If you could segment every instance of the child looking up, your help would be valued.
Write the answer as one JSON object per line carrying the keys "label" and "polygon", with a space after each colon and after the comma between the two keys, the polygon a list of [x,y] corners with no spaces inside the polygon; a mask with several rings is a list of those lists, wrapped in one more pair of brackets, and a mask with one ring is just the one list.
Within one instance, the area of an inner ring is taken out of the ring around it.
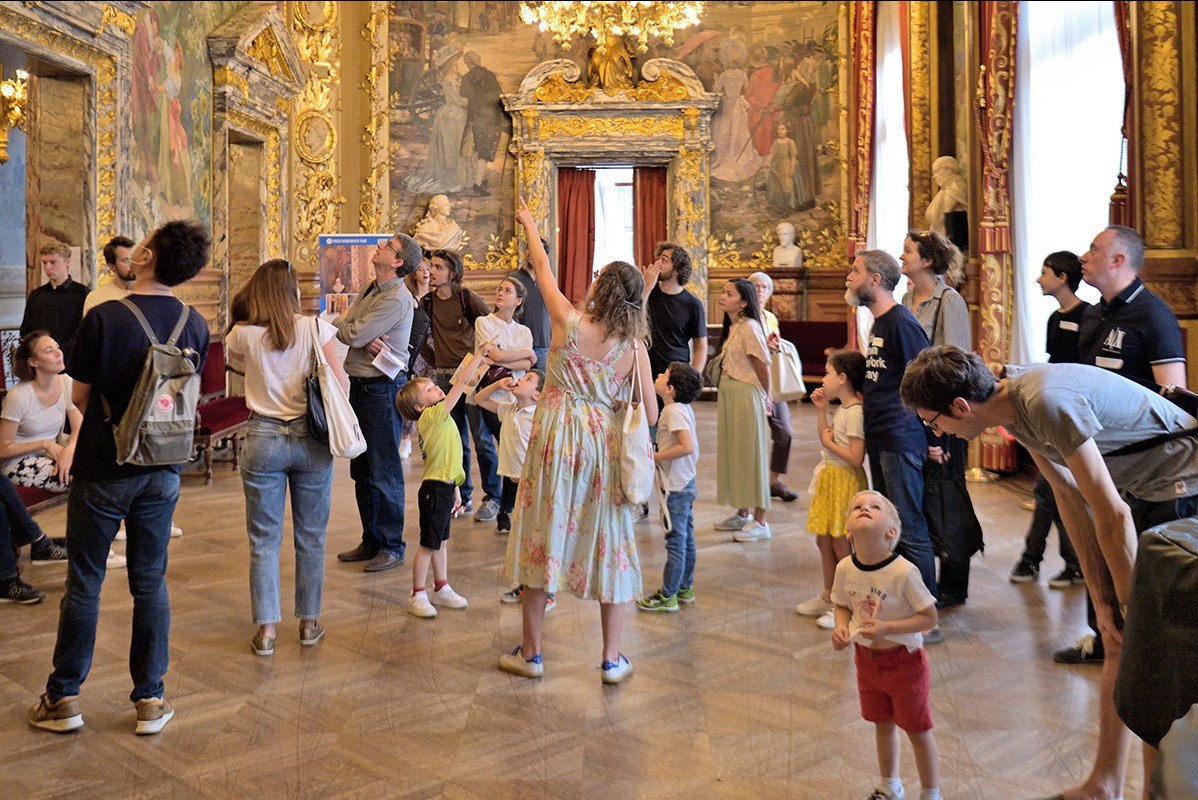
{"label": "child looking up", "polygon": [[653,388],[664,403],[658,422],[658,450],[654,455],[655,463],[659,466],[671,524],[666,533],[667,560],[663,572],[662,588],[653,595],[637,600],[638,610],[650,612],[677,612],[680,602],[693,603],[695,598],[693,584],[696,552],[693,518],[693,505],[696,495],[695,475],[699,450],[695,417],[690,404],[702,389],[702,378],[694,368],[685,362],[672,362],[656,380]]}
{"label": "child looking up", "polygon": [[[408,605],[408,612],[423,619],[437,616],[436,605],[452,608],[466,608],[467,600],[452,590],[447,581],[447,544],[453,512],[458,502],[458,487],[466,480],[463,467],[461,438],[450,413],[467,389],[474,385],[487,360],[475,359],[467,374],[446,393],[431,378],[417,377],[405,385],[396,398],[397,409],[404,418],[416,421],[424,459],[424,475],[418,495],[418,506],[420,517],[420,547],[413,561],[413,589]],[[431,596],[425,590],[430,561],[434,571],[434,591]]]}
{"label": "child looking up", "polygon": [[868,800],[902,800],[905,796],[900,776],[898,727],[906,731],[913,749],[922,788],[921,800],[940,800],[938,756],[928,699],[930,676],[921,633],[937,625],[935,599],[922,582],[918,568],[893,551],[902,529],[894,504],[877,492],[865,491],[852,497],[846,527],[855,552],[837,565],[832,593],[836,626],[831,638],[834,650],[843,650],[856,638],[854,658],[863,719],[874,723],[881,781]]}
{"label": "child looking up", "polygon": [[[818,414],[818,428],[821,445],[821,461],[816,468],[809,491],[812,498],[807,525],[808,531],[814,534],[821,557],[823,580],[823,592],[795,607],[800,615],[819,617],[817,624],[828,631],[835,627],[830,596],[836,565],[850,553],[850,546],[845,536],[845,520],[849,502],[855,494],[869,487],[862,465],[865,457],[864,424],[860,394],[865,375],[865,358],[859,351],[841,350],[829,355],[821,387],[810,395]],[[838,403],[830,424],[826,418],[830,402]]]}

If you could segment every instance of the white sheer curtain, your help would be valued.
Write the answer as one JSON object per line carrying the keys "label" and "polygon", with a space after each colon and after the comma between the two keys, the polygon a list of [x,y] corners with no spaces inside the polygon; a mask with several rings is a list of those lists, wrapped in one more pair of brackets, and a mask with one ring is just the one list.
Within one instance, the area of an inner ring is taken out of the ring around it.
{"label": "white sheer curtain", "polygon": [[[623,167],[596,169],[595,206],[596,224],[593,272],[614,260],[621,260],[634,264],[632,232],[632,202],[631,185],[633,178],[632,168]],[[623,187],[616,184],[628,184]]]}
{"label": "white sheer curtain", "polygon": [[[1095,235],[1108,224],[1109,198],[1114,186],[1120,162],[1124,83],[1112,2],[1080,2],[1020,2],[1013,147],[1012,204],[1014,246],[1014,309],[1011,362],[1045,361],[1045,323],[1057,304],[1043,295],[1035,282],[1047,254],[1065,249],[1082,255]],[[1083,284],[1082,298],[1095,303],[1098,292]]]}
{"label": "white sheer curtain", "polygon": [[[874,138],[875,146],[869,215],[866,240],[868,249],[882,249],[897,257],[902,251],[904,235],[908,232],[910,195],[908,179],[909,171],[909,158],[904,119],[905,113],[899,3],[878,3],[877,38],[877,66],[876,85],[877,97]],[[857,325],[862,344],[872,325],[872,315],[862,307],[858,312]],[[904,278],[896,289],[896,297],[901,298],[906,282]]]}

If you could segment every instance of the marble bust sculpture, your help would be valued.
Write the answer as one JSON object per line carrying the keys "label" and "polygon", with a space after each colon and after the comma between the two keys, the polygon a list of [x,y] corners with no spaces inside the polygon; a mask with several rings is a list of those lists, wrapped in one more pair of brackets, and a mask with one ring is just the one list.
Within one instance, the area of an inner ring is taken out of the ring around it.
{"label": "marble bust sculpture", "polygon": [[776,230],[780,244],[774,248],[771,264],[775,267],[802,267],[802,251],[795,243],[795,228],[790,222],[782,222],[777,225]]}
{"label": "marble bust sculpture", "polygon": [[412,236],[422,247],[429,250],[442,249],[457,251],[462,245],[464,230],[450,217],[451,207],[447,196],[443,194],[434,196],[430,201],[426,216],[418,222]]}
{"label": "marble bust sculpture", "polygon": [[934,161],[932,167],[933,178],[940,188],[929,205],[924,215],[928,230],[943,234],[947,234],[945,218],[947,214],[954,211],[967,210],[968,206],[967,187],[965,178],[961,173],[961,169],[957,159],[951,156],[942,156]]}

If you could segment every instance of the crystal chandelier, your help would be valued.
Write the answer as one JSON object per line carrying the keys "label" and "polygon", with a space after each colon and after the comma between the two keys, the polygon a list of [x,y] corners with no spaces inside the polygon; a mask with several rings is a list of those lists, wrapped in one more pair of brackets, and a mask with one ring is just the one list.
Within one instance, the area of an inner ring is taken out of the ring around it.
{"label": "crystal chandelier", "polygon": [[705,9],[706,2],[653,2],[649,0],[622,0],[614,2],[571,2],[552,0],[545,2],[520,1],[520,15],[524,23],[538,26],[541,31],[552,33],[555,42],[563,46],[571,44],[578,38],[591,36],[603,49],[608,33],[620,37],[626,34],[637,40],[639,52],[646,52],[649,37],[659,37],[666,46],[673,46],[673,31],[696,25]]}

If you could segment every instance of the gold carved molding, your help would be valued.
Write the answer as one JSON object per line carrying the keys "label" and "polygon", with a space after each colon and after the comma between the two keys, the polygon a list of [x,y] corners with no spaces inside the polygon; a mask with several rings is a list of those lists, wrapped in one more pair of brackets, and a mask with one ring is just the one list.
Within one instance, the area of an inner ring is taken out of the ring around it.
{"label": "gold carved molding", "polygon": [[[117,57],[55,31],[0,4],[0,28],[37,46],[85,64],[92,69],[96,98],[95,143],[96,193],[94,204],[94,234],[96,242],[105,241],[116,235],[117,133],[117,112],[116,91]],[[106,267],[101,248],[95,247],[96,275]]]}
{"label": "gold carved molding", "polygon": [[369,118],[361,133],[360,142],[368,150],[370,167],[363,181],[359,206],[359,227],[362,232],[382,232],[384,223],[382,217],[386,204],[386,180],[389,164],[387,101],[389,73],[388,64],[388,11],[386,2],[373,2],[371,13],[361,35],[369,47],[370,63],[361,87],[369,101]]}
{"label": "gold carved molding", "polygon": [[266,186],[268,253],[280,257],[286,253],[282,233],[283,216],[282,189],[281,137],[278,129],[271,125],[237,110],[229,109],[227,113],[227,119],[230,124],[253,132],[261,136],[265,142]]}
{"label": "gold carved molding", "polygon": [[249,87],[247,79],[226,65],[218,67],[214,69],[213,79],[216,86],[230,86],[239,90],[244,98],[249,98]]}
{"label": "gold carved molding", "polygon": [[246,51],[251,57],[262,63],[272,76],[282,76],[290,80],[294,80],[273,29],[266,27],[253,39]]}
{"label": "gold carved molding", "polygon": [[[674,76],[665,74],[655,81],[643,81],[638,85],[621,89],[614,94],[622,93],[630,99],[641,101],[656,101],[665,102],[685,100],[689,98],[689,93],[684,85]],[[534,92],[534,98],[539,102],[555,103],[564,102],[585,102],[602,90],[597,87],[588,88],[583,83],[566,81],[560,73],[555,73],[547,78]]]}
{"label": "gold carved molding", "polygon": [[1184,207],[1182,182],[1183,148],[1180,72],[1182,60],[1180,49],[1181,36],[1178,4],[1174,2],[1142,2],[1136,4],[1140,70],[1139,103],[1141,146],[1141,168],[1140,181],[1144,206],[1143,231],[1146,245],[1151,248],[1170,249],[1184,247],[1183,229]]}
{"label": "gold carved molding", "polygon": [[629,117],[609,118],[587,117],[553,117],[542,120],[538,127],[538,139],[542,141],[555,137],[603,136],[620,135],[647,136],[668,135],[678,139],[684,138],[685,134],[684,118],[679,117]]}
{"label": "gold carved molding", "polygon": [[[333,88],[339,84],[341,61],[341,40],[338,33],[339,5],[333,2],[315,3],[301,1],[288,3],[291,13],[291,25],[301,59],[308,68],[308,75],[297,102],[295,139],[300,139],[300,120],[307,120],[304,128],[315,140],[319,134],[324,147],[308,148],[306,155],[296,142],[297,167],[292,192],[294,200],[294,239],[297,246],[294,260],[316,275],[316,247],[319,234],[337,231],[339,225],[340,207],[347,199],[338,192],[340,177],[336,154],[337,143],[333,104]],[[329,132],[333,132],[333,141],[328,144]],[[318,6],[320,15],[311,12]]]}
{"label": "gold carved molding", "polygon": [[103,7],[100,27],[96,32],[97,36],[101,35],[107,27],[111,26],[120,30],[128,36],[132,36],[136,27],[134,16],[106,4]]}
{"label": "gold carved molding", "polygon": [[923,227],[923,217],[932,197],[932,181],[931,166],[933,158],[931,140],[932,127],[930,33],[930,1],[918,0],[906,4],[909,14],[910,96],[908,121],[910,154],[911,223],[916,230]]}

